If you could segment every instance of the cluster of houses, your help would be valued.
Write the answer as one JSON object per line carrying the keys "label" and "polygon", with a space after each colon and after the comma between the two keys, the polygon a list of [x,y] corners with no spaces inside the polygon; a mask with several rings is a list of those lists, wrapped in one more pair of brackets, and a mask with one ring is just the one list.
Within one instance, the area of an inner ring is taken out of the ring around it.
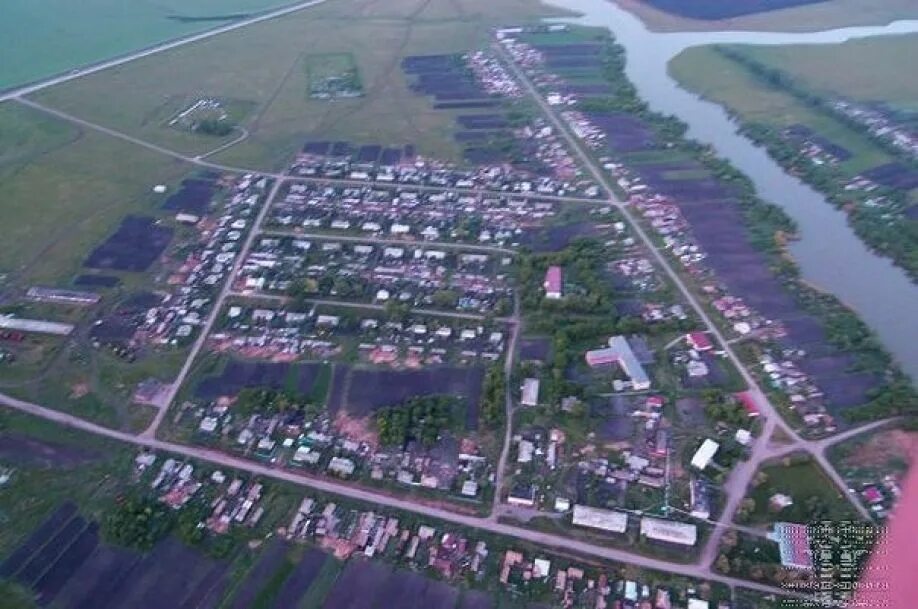
{"label": "cluster of houses", "polygon": [[289,540],[309,540],[333,552],[338,559],[359,555],[369,559],[384,557],[416,568],[427,569],[448,581],[463,579],[469,576],[479,580],[484,575],[489,551],[486,541],[470,540],[461,534],[449,531],[440,531],[426,524],[405,525],[397,518],[370,511],[360,511],[340,506],[332,502],[321,504],[309,496],[301,502],[284,533]]}
{"label": "cluster of houses", "polygon": [[836,422],[825,406],[824,392],[807,373],[800,368],[799,362],[806,354],[802,351],[775,347],[762,351],[759,360],[765,382],[771,387],[784,393],[789,401],[789,407],[797,413],[809,429],[826,433],[836,432]]}
{"label": "cluster of houses", "polygon": [[230,398],[223,397],[195,409],[198,440],[206,444],[220,444],[244,455],[279,467],[308,471],[345,479],[360,479],[412,488],[416,487],[449,494],[469,500],[481,499],[484,488],[493,478],[492,466],[472,440],[443,437],[433,447],[425,447],[413,441],[402,448],[385,449],[377,446],[364,437],[338,425],[325,414],[307,417],[304,409],[296,405],[280,413],[257,413],[242,417],[234,415]]}
{"label": "cluster of houses", "polygon": [[196,331],[203,326],[218,292],[231,273],[248,231],[252,229],[268,185],[267,178],[246,174],[235,183],[214,217],[202,217],[182,212],[179,221],[193,226],[200,232],[200,239],[191,243],[182,261],[171,272],[166,281],[173,289],[157,304],[147,309],[135,334],[140,343],[165,344],[177,344],[189,341]]}
{"label": "cluster of houses", "polygon": [[483,51],[476,51],[463,56],[464,61],[483,90],[492,95],[511,98],[520,98],[524,93],[516,80],[496,57]]}
{"label": "cluster of houses", "polygon": [[[597,455],[596,437],[584,446],[571,446],[563,430],[524,426],[512,437],[511,465],[514,469],[513,482],[505,502],[513,506],[567,514],[577,501],[586,502],[586,498],[577,496],[585,486],[602,488],[602,496],[611,501],[620,501],[631,485],[651,489],[662,489],[667,485],[666,463],[671,453],[671,432],[663,414],[664,399],[656,394],[642,397],[626,396],[615,398],[627,406],[619,416],[625,431],[619,437],[601,440],[603,447],[614,452],[614,459]],[[699,485],[697,503],[698,518],[706,518],[710,510],[706,487]],[[576,482],[558,479],[566,471],[573,458],[576,462]],[[570,409],[571,397],[562,402],[562,409]]]}
{"label": "cluster of houses", "polygon": [[918,133],[913,126],[899,122],[887,113],[876,107],[844,100],[837,100],[831,103],[831,107],[840,114],[868,128],[871,134],[886,141],[893,146],[907,153],[914,158],[918,160]]}
{"label": "cluster of houses", "polygon": [[300,282],[300,295],[321,298],[340,298],[385,304],[391,300],[415,307],[501,313],[507,311],[513,293],[507,271],[512,262],[512,257],[481,252],[439,248],[435,246],[380,244],[370,242],[338,241],[333,238],[308,240],[303,238],[265,235],[259,238],[243,263],[233,287],[240,293],[289,292],[296,282]]}
{"label": "cluster of houses", "polygon": [[[592,181],[581,177],[573,160],[566,151],[570,163],[562,162],[560,152],[554,159],[559,162],[559,170],[553,175],[535,175],[529,172],[517,170],[506,164],[482,164],[470,169],[461,169],[445,162],[415,157],[395,165],[383,165],[376,163],[361,163],[350,156],[338,157],[305,153],[298,154],[289,171],[294,176],[341,179],[372,183],[378,186],[417,186],[465,190],[485,190],[510,194],[539,194],[557,196],[598,196],[599,190]],[[520,137],[549,139],[544,145],[554,148],[563,148],[562,138],[550,130],[545,130],[547,123],[537,118],[535,123],[519,132]],[[551,158],[540,154],[543,161]]]}
{"label": "cluster of houses", "polygon": [[[567,609],[577,607],[593,609],[672,609],[676,607],[687,607],[691,609],[714,609],[714,605],[697,597],[694,589],[682,590],[645,584],[635,580],[610,578],[606,573],[599,572],[576,565],[560,565],[545,556],[532,556],[520,551],[509,549],[504,552],[500,562],[500,582],[511,591],[518,591],[534,584],[550,589],[556,600],[555,606]],[[717,605],[716,609],[729,609],[729,605],[723,602]]]}
{"label": "cluster of houses", "polygon": [[493,362],[499,359],[505,347],[506,332],[498,328],[445,318],[411,315],[399,320],[376,317],[349,315],[347,310],[336,311],[326,307],[321,311],[315,306],[303,311],[281,308],[257,307],[235,304],[229,306],[219,329],[209,337],[211,347],[217,352],[232,352],[248,358],[276,361],[290,361],[305,357],[312,359],[349,359],[356,355],[359,360],[370,364],[410,368],[451,363]]}
{"label": "cluster of houses", "polygon": [[367,186],[320,185],[312,182],[291,183],[284,197],[274,202],[266,220],[267,225],[286,229],[290,228],[312,233],[321,232],[408,241],[450,241],[494,245],[514,245],[524,232],[539,228],[556,215],[556,203],[532,197],[450,191],[437,191]]}
{"label": "cluster of houses", "polygon": [[[230,479],[218,469],[205,478],[195,478],[195,467],[190,463],[168,458],[163,461],[149,485],[158,494],[159,500],[172,509],[181,509],[196,497],[206,496],[209,503],[210,512],[200,525],[217,534],[224,534],[234,526],[256,526],[264,514],[264,507],[260,504],[264,489],[261,483],[236,477]],[[157,459],[154,453],[142,452],[135,459],[136,470],[141,474],[148,470],[152,471]]]}

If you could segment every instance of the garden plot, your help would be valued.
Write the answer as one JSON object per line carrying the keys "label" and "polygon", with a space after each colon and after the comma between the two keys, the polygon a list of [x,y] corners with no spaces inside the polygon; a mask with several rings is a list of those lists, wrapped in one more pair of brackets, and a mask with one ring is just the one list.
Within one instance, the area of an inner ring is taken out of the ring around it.
{"label": "garden plot", "polygon": [[459,590],[445,583],[427,579],[421,575],[409,571],[395,570],[388,566],[377,562],[351,561],[345,568],[324,603],[323,609],[382,609],[392,607],[403,609],[428,609],[434,607],[454,607],[459,599]]}
{"label": "garden plot", "polygon": [[323,364],[315,363],[272,363],[231,360],[224,368],[220,374],[202,379],[195,388],[195,395],[200,398],[210,400],[225,396],[236,396],[243,388],[259,388],[290,389],[302,394],[311,394]]}
{"label": "garden plot", "polygon": [[339,374],[342,384],[337,392],[334,387],[328,407],[332,414],[342,411],[356,417],[366,417],[378,410],[403,403],[410,398],[431,395],[452,395],[463,398],[466,403],[465,425],[468,430],[477,429],[481,394],[485,371],[479,367],[464,368],[442,367],[411,371],[372,370],[354,367],[347,370],[339,369],[336,374],[336,388]]}
{"label": "garden plot", "polygon": [[120,227],[104,242],[93,250],[85,261],[84,266],[95,269],[141,272],[146,271],[163,252],[173,237],[173,229],[158,224],[154,217],[129,215],[121,223]]}

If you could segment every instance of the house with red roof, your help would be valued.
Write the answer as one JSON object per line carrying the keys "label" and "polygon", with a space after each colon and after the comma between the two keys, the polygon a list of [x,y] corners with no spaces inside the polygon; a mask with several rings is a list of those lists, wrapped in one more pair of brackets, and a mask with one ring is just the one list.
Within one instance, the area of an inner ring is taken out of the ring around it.
{"label": "house with red roof", "polygon": [[705,332],[692,332],[686,335],[686,340],[690,347],[696,351],[701,352],[705,352],[712,349],[713,345]]}
{"label": "house with red roof", "polygon": [[563,276],[561,266],[549,266],[546,272],[543,284],[543,287],[545,291],[545,297],[549,299],[560,299],[562,296],[562,292]]}
{"label": "house with red roof", "polygon": [[758,417],[761,413],[752,396],[749,391],[745,391],[734,394],[735,396],[746,411],[749,417]]}

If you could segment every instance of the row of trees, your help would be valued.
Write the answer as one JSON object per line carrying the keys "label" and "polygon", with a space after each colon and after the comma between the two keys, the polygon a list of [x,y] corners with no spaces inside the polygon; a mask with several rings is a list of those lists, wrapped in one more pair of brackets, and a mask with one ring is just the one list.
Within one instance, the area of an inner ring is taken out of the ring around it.
{"label": "row of trees", "polygon": [[266,415],[287,413],[304,409],[310,401],[308,397],[295,391],[261,387],[245,388],[239,392],[234,409],[240,416],[246,416],[254,414]]}
{"label": "row of trees", "polygon": [[500,365],[496,364],[488,369],[485,375],[480,403],[480,417],[485,426],[496,427],[504,421],[506,408],[506,381],[504,373]]}

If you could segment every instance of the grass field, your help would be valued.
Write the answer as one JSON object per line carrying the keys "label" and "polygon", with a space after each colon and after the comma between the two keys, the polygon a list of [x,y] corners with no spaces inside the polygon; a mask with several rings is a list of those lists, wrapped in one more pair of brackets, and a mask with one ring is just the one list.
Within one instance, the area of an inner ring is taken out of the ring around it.
{"label": "grass field", "polygon": [[749,15],[730,19],[708,20],[689,19],[661,11],[649,6],[642,0],[613,0],[621,7],[635,14],[653,31],[706,31],[729,30],[762,31],[815,31],[850,26],[883,24],[900,19],[918,18],[918,5],[912,0],[829,0],[825,2]]}
{"label": "grass field", "polygon": [[[266,22],[82,78],[36,94],[40,101],[84,118],[194,155],[215,148],[215,140],[166,128],[163,121],[196,96],[236,99],[253,104],[254,110],[241,124],[252,134],[247,140],[216,156],[214,160],[241,166],[265,169],[282,169],[307,139],[340,139],[358,143],[398,145],[412,142],[421,154],[456,159],[459,149],[452,137],[453,126],[451,113],[433,110],[429,100],[410,91],[399,64],[406,55],[455,53],[485,45],[491,28],[499,24],[518,23],[558,12],[525,0],[459,0],[435,3],[429,0],[395,0],[383,4],[370,0],[338,0],[276,20]],[[309,57],[352,55],[362,85],[363,97],[329,100],[307,98]]]}
{"label": "grass field", "polygon": [[[852,158],[840,165],[842,169],[853,174],[892,161],[892,157],[862,134],[848,127],[828,114],[816,111],[796,99],[790,94],[768,86],[747,71],[744,67],[720,54],[713,47],[695,47],[681,53],[670,63],[670,72],[683,87],[724,106],[742,122],[755,122],[768,124],[778,128],[799,124],[806,125],[819,134],[852,153]],[[775,64],[785,70],[793,63],[786,60]]]}
{"label": "grass field", "polygon": [[76,3],[66,0],[7,0],[3,5],[4,17],[0,24],[0,38],[3,42],[4,61],[0,64],[0,89],[19,85],[171,39],[228,23],[245,15],[288,4],[289,0],[141,0],[130,2],[115,0],[86,0]]}
{"label": "grass field", "polygon": [[816,92],[829,96],[841,96],[864,102],[882,101],[902,110],[918,111],[918,81],[914,78],[903,78],[904,60],[918,55],[918,34],[896,36],[867,38],[834,45],[786,46],[776,47],[754,46],[748,48],[750,55],[757,61],[781,70],[805,83]]}
{"label": "grass field", "polygon": [[[752,499],[755,504],[746,522],[753,524],[766,524],[778,521],[783,521],[803,523],[820,519],[843,520],[857,520],[858,516],[847,500],[815,463],[808,461],[793,461],[761,467],[760,472],[765,474],[766,478],[761,484],[754,485],[747,497]],[[788,495],[795,501],[792,505],[777,513],[769,510],[769,498],[776,493]]]}
{"label": "grass field", "polygon": [[3,208],[6,219],[4,237],[0,244],[0,273],[6,275],[7,283],[25,277],[30,283],[54,283],[67,279],[78,270],[85,255],[114,228],[126,213],[150,211],[154,204],[152,185],[160,183],[172,183],[191,170],[190,166],[94,132],[83,132],[63,122],[17,104],[7,103],[0,106],[0,181],[3,185]]}
{"label": "grass field", "polygon": [[0,464],[13,469],[10,479],[1,489],[0,502],[0,557],[4,557],[50,513],[65,501],[73,501],[88,515],[98,517],[109,504],[115,494],[123,489],[123,484],[131,467],[131,453],[127,446],[91,436],[3,409],[0,413]]}

